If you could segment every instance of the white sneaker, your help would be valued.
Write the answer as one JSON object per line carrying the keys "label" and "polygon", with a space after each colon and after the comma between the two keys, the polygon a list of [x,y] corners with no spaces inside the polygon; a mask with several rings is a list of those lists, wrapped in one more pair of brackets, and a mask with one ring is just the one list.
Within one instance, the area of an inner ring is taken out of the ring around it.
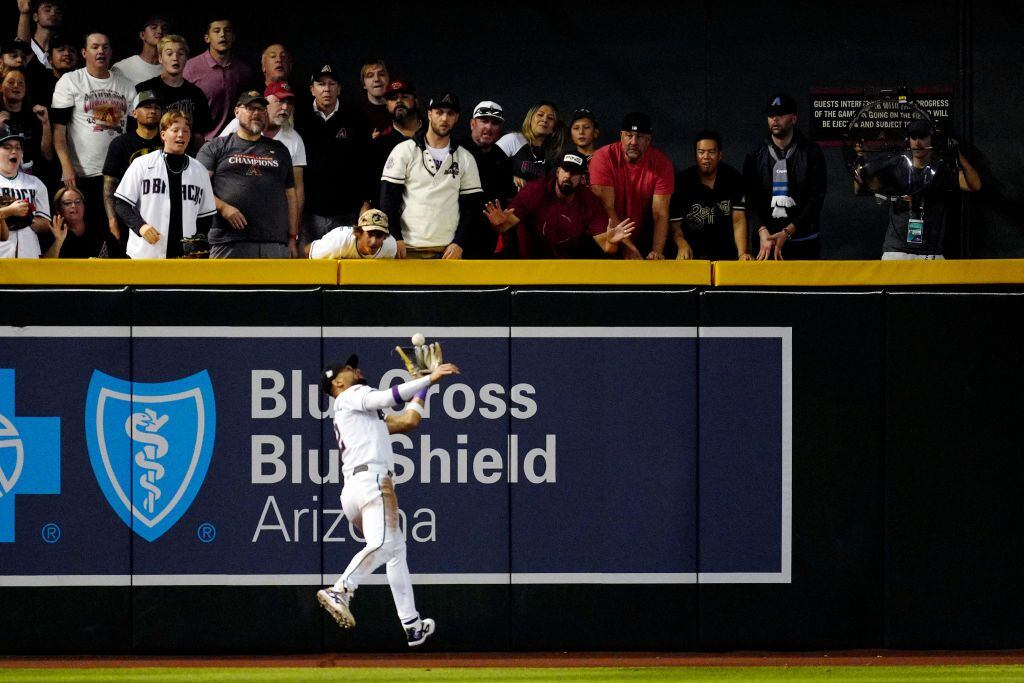
{"label": "white sneaker", "polygon": [[435,623],[433,619],[428,618],[419,620],[414,625],[404,626],[409,647],[415,647],[424,643],[428,637],[434,633],[435,629]]}
{"label": "white sneaker", "polygon": [[354,627],[356,623],[353,615],[349,608],[349,604],[353,594],[351,591],[337,591],[332,588],[328,588],[317,591],[317,599],[319,603],[335,620],[341,628],[349,628]]}

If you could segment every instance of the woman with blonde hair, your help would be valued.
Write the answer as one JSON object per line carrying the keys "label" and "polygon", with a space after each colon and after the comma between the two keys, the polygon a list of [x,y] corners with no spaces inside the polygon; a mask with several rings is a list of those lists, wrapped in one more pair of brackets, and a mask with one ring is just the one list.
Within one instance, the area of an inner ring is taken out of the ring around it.
{"label": "woman with blonde hair", "polygon": [[516,185],[519,189],[528,181],[544,177],[551,173],[563,149],[565,142],[565,125],[559,119],[557,107],[552,102],[540,101],[527,111],[520,131],[507,133],[496,144],[512,159],[512,170]]}

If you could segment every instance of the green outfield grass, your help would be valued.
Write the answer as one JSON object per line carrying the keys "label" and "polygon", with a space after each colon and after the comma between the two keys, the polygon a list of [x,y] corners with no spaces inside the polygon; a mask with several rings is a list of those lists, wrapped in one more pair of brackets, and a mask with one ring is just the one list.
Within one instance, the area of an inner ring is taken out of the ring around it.
{"label": "green outfield grass", "polygon": [[826,667],[809,666],[789,667],[657,667],[624,668],[604,667],[580,668],[336,668],[138,668],[0,669],[0,681],[46,683],[59,681],[88,683],[128,681],[141,681],[147,683],[167,683],[187,681],[235,682],[368,681],[822,681],[1024,681],[1024,665],[983,665],[979,666],[848,666]]}

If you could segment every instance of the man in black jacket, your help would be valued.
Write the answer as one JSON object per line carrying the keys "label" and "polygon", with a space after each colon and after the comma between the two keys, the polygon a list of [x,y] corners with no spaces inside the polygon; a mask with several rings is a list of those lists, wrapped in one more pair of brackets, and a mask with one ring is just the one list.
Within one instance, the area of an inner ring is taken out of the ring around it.
{"label": "man in black jacket", "polygon": [[307,163],[305,174],[305,215],[302,221],[300,246],[310,244],[338,225],[355,225],[359,215],[370,207],[370,202],[379,194],[379,177],[375,177],[370,156],[370,134],[365,116],[354,107],[346,107],[340,100],[340,83],[337,70],[331,64],[324,64],[311,75],[310,86],[313,103],[309,109],[301,108],[296,114],[296,129],[300,134],[306,147]]}
{"label": "man in black jacket", "polygon": [[746,207],[747,221],[758,233],[760,246],[757,259],[817,259],[820,254],[819,228],[827,181],[824,155],[818,146],[804,137],[795,127],[798,118],[796,102],[790,95],[780,93],[770,97],[764,110],[770,132],[770,138],[746,156],[743,172],[746,191]]}

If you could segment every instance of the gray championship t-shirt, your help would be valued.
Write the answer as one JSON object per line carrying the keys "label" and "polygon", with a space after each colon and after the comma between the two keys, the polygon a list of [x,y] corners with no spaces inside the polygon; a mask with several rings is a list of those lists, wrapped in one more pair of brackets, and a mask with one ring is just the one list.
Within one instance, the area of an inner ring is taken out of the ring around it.
{"label": "gray championship t-shirt", "polygon": [[290,153],[281,142],[264,137],[252,142],[241,139],[238,135],[215,138],[204,145],[196,158],[212,173],[212,185],[215,196],[240,210],[247,221],[246,228],[239,230],[233,229],[219,213],[209,234],[209,243],[222,243],[245,240],[252,241],[287,243],[289,231],[288,205],[285,190],[294,186],[293,171]]}

